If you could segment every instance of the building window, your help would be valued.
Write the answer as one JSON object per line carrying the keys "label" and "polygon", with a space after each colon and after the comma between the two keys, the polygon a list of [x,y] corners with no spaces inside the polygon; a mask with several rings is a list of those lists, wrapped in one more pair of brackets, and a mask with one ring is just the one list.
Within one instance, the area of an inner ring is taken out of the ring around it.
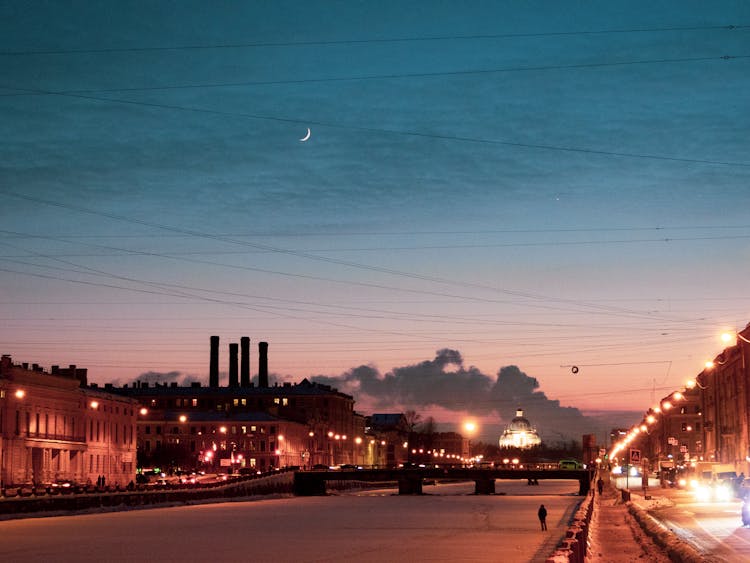
{"label": "building window", "polygon": [[241,426],[241,430],[242,434],[246,434],[247,432],[247,426],[243,426],[245,425]]}
{"label": "building window", "polygon": [[198,399],[194,398],[192,400],[192,405],[193,407],[197,407],[198,405]]}
{"label": "building window", "polygon": [[241,404],[242,406],[246,406],[247,404],[247,399],[243,399],[245,398],[241,399]]}
{"label": "building window", "polygon": [[156,434],[161,434],[161,426],[156,426],[155,428]]}
{"label": "building window", "polygon": [[288,398],[282,398],[282,406],[288,406]]}
{"label": "building window", "polygon": [[279,397],[275,397],[273,400],[274,404],[279,405],[281,401]]}
{"label": "building window", "polygon": [[146,426],[145,429],[145,434],[150,434],[151,432],[151,428],[150,426]]}
{"label": "building window", "polygon": [[239,399],[235,398],[234,400],[233,398],[233,404],[235,407],[239,405]]}
{"label": "building window", "polygon": [[681,430],[686,433],[688,426],[686,422],[682,422],[684,423],[681,423]]}

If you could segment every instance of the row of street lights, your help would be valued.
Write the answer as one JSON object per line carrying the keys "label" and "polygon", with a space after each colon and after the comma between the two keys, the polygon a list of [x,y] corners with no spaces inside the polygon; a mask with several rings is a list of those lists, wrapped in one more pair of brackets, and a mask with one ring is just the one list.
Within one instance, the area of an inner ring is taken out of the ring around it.
{"label": "row of street lights", "polygon": [[[676,403],[685,399],[684,393],[697,387],[701,389],[707,388],[698,378],[707,370],[714,369],[716,361],[706,361],[704,365],[704,372],[695,377],[686,381],[684,387],[680,390],[675,391],[661,400],[659,404],[650,408],[646,413],[641,423],[633,426],[624,437],[612,446],[609,455],[610,460],[620,459],[617,457],[621,452],[628,455],[628,461],[632,461],[628,452],[624,451],[643,433],[648,433],[650,428],[657,422],[659,416],[667,413],[674,407]],[[725,345],[729,345],[734,337],[736,341],[740,339],[750,344],[750,341],[737,332],[733,333],[725,332],[719,337]],[[693,427],[689,426],[685,429],[691,431]]]}

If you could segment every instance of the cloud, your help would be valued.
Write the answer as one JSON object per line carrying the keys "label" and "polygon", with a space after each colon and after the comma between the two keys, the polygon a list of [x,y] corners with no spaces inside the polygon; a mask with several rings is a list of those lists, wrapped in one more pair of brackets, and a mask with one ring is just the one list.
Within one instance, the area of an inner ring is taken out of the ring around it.
{"label": "cloud", "polygon": [[137,382],[146,383],[153,386],[155,383],[164,384],[176,383],[180,386],[188,386],[193,382],[200,380],[196,377],[185,374],[179,371],[160,372],[154,371],[148,371],[141,374],[132,380],[121,380],[113,382],[117,387],[126,384],[130,386]]}
{"label": "cloud", "polygon": [[487,419],[496,417],[497,425],[484,431],[483,438],[491,430],[497,433],[516,416],[516,410],[520,408],[545,440],[552,442],[575,440],[580,441],[582,435],[592,433],[597,436],[597,442],[605,444],[611,427],[632,424],[635,413],[621,413],[612,417],[601,416],[589,417],[573,406],[562,406],[559,401],[547,397],[536,378],[529,376],[516,366],[504,366],[493,377],[472,366],[467,368],[459,351],[450,349],[440,349],[433,359],[410,365],[395,368],[383,375],[373,365],[364,365],[351,369],[339,376],[314,376],[312,380],[335,387],[341,391],[353,395],[358,402],[376,410],[384,409],[393,410],[395,405],[420,411],[435,407],[457,415],[469,414]]}

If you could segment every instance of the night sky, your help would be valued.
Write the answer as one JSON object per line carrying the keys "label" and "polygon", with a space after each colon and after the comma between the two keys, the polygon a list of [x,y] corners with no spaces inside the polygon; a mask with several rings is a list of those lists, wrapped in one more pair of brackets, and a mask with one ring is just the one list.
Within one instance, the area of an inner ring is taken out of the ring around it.
{"label": "night sky", "polygon": [[208,380],[209,335],[222,336],[221,370],[228,371],[226,346],[244,336],[268,342],[272,381],[318,378],[356,396],[359,411],[412,408],[442,420],[474,415],[492,426],[524,406],[539,426],[573,411],[643,410],[696,374],[722,349],[719,333],[743,328],[750,319],[750,5],[746,2],[312,2],[80,2],[0,2],[0,350],[19,362],[87,366],[91,382]]}

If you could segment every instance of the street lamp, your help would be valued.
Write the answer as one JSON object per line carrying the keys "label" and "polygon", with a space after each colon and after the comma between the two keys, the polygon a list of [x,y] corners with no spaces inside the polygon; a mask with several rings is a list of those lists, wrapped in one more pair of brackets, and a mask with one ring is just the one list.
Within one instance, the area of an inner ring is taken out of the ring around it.
{"label": "street lamp", "polygon": [[477,430],[478,426],[473,420],[468,420],[463,423],[463,428],[467,435],[467,439],[468,457],[472,460],[471,443],[471,439],[475,434]]}

